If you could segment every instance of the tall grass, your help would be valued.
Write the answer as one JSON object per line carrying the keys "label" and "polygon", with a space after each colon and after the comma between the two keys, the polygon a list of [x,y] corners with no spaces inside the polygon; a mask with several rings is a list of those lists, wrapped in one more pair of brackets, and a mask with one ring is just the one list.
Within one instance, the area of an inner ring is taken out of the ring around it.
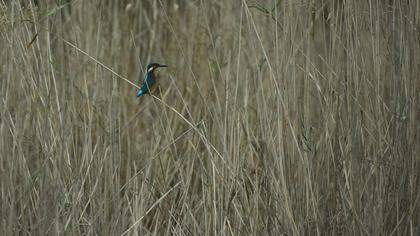
{"label": "tall grass", "polygon": [[[420,134],[420,1],[329,0],[317,1],[221,1],[160,1],[82,1],[0,1],[0,89],[1,95],[0,108],[0,232],[4,235],[259,235],[418,235],[420,231]],[[138,83],[146,64],[153,61],[168,64],[170,68],[161,70],[161,92],[153,96],[135,98],[136,87],[123,79]]]}

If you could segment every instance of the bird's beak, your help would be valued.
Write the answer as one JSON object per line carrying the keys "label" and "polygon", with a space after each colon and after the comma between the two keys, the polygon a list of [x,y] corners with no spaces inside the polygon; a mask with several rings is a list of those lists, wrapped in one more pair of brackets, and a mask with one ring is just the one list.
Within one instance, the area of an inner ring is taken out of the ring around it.
{"label": "bird's beak", "polygon": [[159,67],[169,67],[166,65],[159,65]]}

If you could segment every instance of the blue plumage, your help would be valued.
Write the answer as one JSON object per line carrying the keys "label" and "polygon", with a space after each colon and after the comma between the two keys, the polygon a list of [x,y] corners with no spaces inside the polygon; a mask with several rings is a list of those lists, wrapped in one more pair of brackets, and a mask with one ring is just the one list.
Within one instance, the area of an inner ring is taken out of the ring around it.
{"label": "blue plumage", "polygon": [[158,84],[158,80],[157,75],[155,71],[156,68],[161,67],[167,67],[167,65],[161,65],[157,63],[150,63],[146,68],[146,73],[141,84],[140,88],[137,93],[136,96],[139,97],[143,96],[145,94],[149,94],[155,90],[157,88]]}
{"label": "blue plumage", "polygon": [[153,77],[151,73],[147,73],[144,78],[140,88],[138,91],[136,96],[139,97],[149,92],[156,85],[156,81]]}

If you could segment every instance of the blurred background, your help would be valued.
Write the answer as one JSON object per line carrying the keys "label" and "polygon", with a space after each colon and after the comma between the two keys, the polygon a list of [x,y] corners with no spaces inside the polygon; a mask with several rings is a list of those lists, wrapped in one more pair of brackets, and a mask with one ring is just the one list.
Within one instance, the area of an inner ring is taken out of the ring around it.
{"label": "blurred background", "polygon": [[[0,216],[0,232],[5,235],[268,235],[419,235],[420,161],[420,30],[420,1],[269,0],[265,1],[184,0],[24,1],[0,1]],[[136,88],[122,78],[139,85],[149,62],[168,64],[168,68],[160,69],[160,94],[135,98]]]}

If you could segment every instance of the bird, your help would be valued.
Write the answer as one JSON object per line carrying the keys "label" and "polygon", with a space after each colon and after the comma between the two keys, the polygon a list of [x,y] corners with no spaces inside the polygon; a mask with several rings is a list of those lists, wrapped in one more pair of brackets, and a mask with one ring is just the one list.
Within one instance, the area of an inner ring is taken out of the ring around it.
{"label": "bird", "polygon": [[156,69],[160,67],[168,67],[167,65],[163,65],[156,63],[151,63],[147,65],[146,69],[146,73],[141,84],[139,89],[137,92],[136,97],[140,97],[144,95],[145,94],[149,94],[149,95],[155,91],[158,86],[158,78]]}

